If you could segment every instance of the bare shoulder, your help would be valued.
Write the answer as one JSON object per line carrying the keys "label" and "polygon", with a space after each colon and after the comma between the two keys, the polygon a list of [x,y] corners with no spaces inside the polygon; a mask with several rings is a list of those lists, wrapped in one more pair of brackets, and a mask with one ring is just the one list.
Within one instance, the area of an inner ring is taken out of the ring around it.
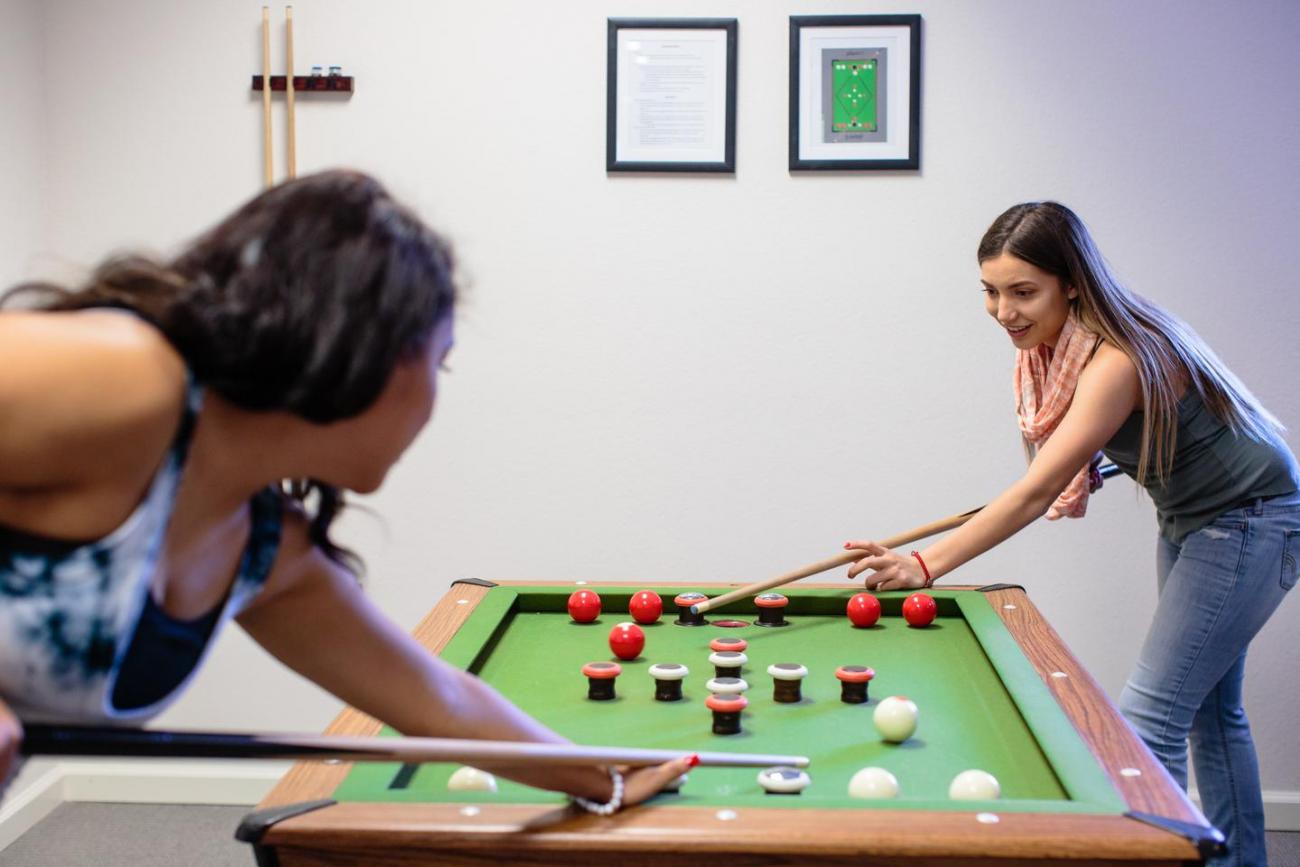
{"label": "bare shoulder", "polygon": [[0,314],[0,418],[0,488],[42,488],[96,480],[99,469],[131,475],[138,466],[149,472],[173,436],[184,397],[185,364],[159,331],[133,316],[111,311],[90,310],[74,312],[8,311]]}
{"label": "bare shoulder", "polygon": [[142,319],[121,310],[97,308],[75,311],[6,310],[0,313],[0,331],[6,335],[6,341],[31,341],[37,339],[54,344],[55,349],[72,342],[86,351],[110,352],[125,357],[141,357],[162,362],[168,353],[180,364],[179,359],[159,330]]}
{"label": "bare shoulder", "polygon": [[1139,409],[1142,404],[1141,382],[1136,365],[1126,353],[1104,339],[1080,376],[1079,388],[1082,392],[1104,393],[1109,400],[1121,402],[1133,409]]}

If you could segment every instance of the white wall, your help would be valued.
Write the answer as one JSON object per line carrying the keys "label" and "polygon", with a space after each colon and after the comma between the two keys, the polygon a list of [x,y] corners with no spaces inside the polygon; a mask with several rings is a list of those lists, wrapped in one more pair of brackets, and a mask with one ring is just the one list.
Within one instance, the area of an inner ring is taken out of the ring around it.
{"label": "white wall", "polygon": [[41,8],[37,0],[3,0],[0,4],[0,80],[5,84],[0,90],[0,286],[8,286],[31,275],[31,262],[40,244],[42,215],[41,176],[45,164],[42,155],[45,113],[41,104],[44,84],[41,61]]}
{"label": "white wall", "polygon": [[[42,245],[45,210],[42,183],[46,161],[44,157],[46,113],[42,105],[44,85],[41,45],[43,29],[39,0],[0,0],[0,81],[5,83],[0,89],[0,288],[5,288],[36,275],[35,263]],[[23,787],[25,781],[38,779],[53,763],[39,760],[26,765],[22,778],[12,783],[15,789]]]}
{"label": "white wall", "polygon": [[[438,418],[376,497],[343,528],[371,564],[370,592],[402,625],[412,625],[457,577],[724,581],[761,578],[830,554],[845,537],[888,535],[989,500],[1023,468],[1010,402],[1011,346],[983,315],[973,251],[982,231],[1004,207],[1027,198],[1058,197],[1084,214],[1118,271],[1137,289],[1188,318],[1281,418],[1300,427],[1295,341],[1300,309],[1294,294],[1300,214],[1298,71],[1290,51],[1300,33],[1300,6],[1290,2],[909,2],[592,2],[573,4],[301,0],[295,4],[298,67],[340,62],[359,84],[350,102],[299,101],[300,171],[347,163],[375,172],[455,240],[469,290]],[[121,244],[170,249],[259,188],[261,104],[245,90],[260,61],[259,3],[98,0],[45,5],[51,222],[39,245],[86,264]],[[788,15],[903,11],[924,15],[922,172],[791,175],[786,169]],[[739,17],[739,124],[736,177],[607,177],[604,168],[605,17],[710,15]],[[1153,607],[1154,514],[1122,479],[1097,498],[1086,521],[1038,525],[953,576],[954,582],[1020,582],[1112,696],[1122,685]],[[196,689],[161,722],[173,725],[318,729],[337,706],[229,635]],[[1300,607],[1291,601],[1254,644],[1248,693],[1267,789],[1300,793],[1300,758],[1291,738],[1300,706],[1290,684]]]}

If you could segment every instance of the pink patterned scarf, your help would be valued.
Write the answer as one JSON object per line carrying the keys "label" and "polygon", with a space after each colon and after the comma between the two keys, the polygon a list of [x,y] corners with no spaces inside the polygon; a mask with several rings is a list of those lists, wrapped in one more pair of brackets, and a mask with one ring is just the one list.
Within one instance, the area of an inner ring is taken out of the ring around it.
{"label": "pink patterned scarf", "polygon": [[[1085,328],[1071,310],[1053,352],[1045,343],[1028,350],[1018,350],[1013,380],[1019,426],[1026,439],[1036,448],[1046,442],[1064,417],[1072,401],[1080,374],[1092,355],[1100,339],[1098,335]],[[1056,521],[1062,517],[1080,518],[1085,515],[1089,495],[1100,486],[1100,478],[1091,463],[1082,468],[1048,510],[1047,519]]]}

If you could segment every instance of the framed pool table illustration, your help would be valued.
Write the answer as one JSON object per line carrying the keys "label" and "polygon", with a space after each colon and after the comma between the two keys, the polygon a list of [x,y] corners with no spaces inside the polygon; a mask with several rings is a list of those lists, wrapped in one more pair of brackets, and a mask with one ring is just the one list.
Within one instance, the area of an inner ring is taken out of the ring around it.
{"label": "framed pool table illustration", "polygon": [[[755,768],[698,767],[679,789],[606,818],[581,812],[560,795],[500,780],[496,792],[449,790],[454,765],[298,763],[240,827],[263,865],[545,864],[727,864],[1179,865],[1201,861],[1218,838],[1021,590],[1011,585],[932,589],[938,616],[928,626],[910,626],[901,613],[906,593],[880,593],[881,618],[868,629],[853,625],[844,612],[854,586],[796,583],[785,588],[784,626],[763,625],[754,598],[709,611],[704,627],[679,625],[672,600],[688,590],[715,596],[737,585],[696,586],[469,580],[455,583],[415,630],[416,639],[448,662],[476,674],[532,715],[577,743],[701,752],[771,753],[808,756],[810,784],[798,794],[772,794],[759,785]],[[738,734],[716,734],[707,707],[710,647],[718,638],[743,639],[748,700]],[[638,590],[661,593],[667,612],[644,626],[645,644],[635,659],[615,659],[608,639]],[[906,695],[918,708],[916,733],[899,744],[884,740],[872,724],[873,708],[892,695]],[[870,800],[849,795],[849,780],[863,767],[884,767],[899,781],[896,797]],[[972,768],[995,776],[1000,796],[978,802],[948,797],[951,779]],[[592,701],[582,667],[594,661],[620,664],[614,700]],[[866,703],[844,702],[835,672],[842,666],[866,666],[874,670]],[[807,669],[798,701],[777,701],[769,665],[794,664]],[[673,662],[688,668],[678,700],[657,700],[651,665]],[[338,735],[390,735],[374,720],[349,709],[327,730]],[[599,594],[602,612],[588,624],[570,618],[566,601],[580,588]]]}
{"label": "framed pool table illustration", "polygon": [[790,17],[789,164],[790,170],[915,170],[920,168],[921,22],[920,15],[837,15]]}

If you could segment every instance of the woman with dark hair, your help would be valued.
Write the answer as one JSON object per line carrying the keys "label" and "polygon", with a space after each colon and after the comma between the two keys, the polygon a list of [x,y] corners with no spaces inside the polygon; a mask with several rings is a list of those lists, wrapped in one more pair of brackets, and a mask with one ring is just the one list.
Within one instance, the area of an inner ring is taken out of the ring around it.
{"label": "woman with dark hair", "polygon": [[959,529],[923,550],[902,556],[867,540],[845,543],[868,554],[849,569],[850,578],[867,571],[866,588],[884,590],[923,587],[1002,542],[1039,517],[1084,517],[1088,496],[1101,482],[1094,469],[1101,452],[1148,491],[1157,509],[1157,611],[1120,701],[1120,709],[1175,779],[1186,787],[1188,739],[1207,816],[1227,837],[1229,852],[1222,864],[1265,864],[1262,799],[1254,747],[1241,699],[1247,647],[1296,581],[1300,542],[1300,469],[1282,438],[1283,428],[1186,324],[1125,288],[1111,272],[1080,218],[1057,202],[1018,204],[995,220],[977,249],[987,312],[1005,329],[1017,351],[1014,382],[1018,419],[1030,461],[1026,474]]}
{"label": "woman with dark hair", "polygon": [[[382,616],[355,581],[356,558],[332,542],[329,530],[347,491],[372,492],[432,415],[439,367],[451,347],[455,287],[448,247],[369,176],[335,170],[286,183],[254,198],[167,265],[136,257],[110,260],[77,292],[39,283],[18,287],[5,297],[31,303],[0,312],[0,777],[14,765],[23,721],[140,724],[165,708],[189,681],[221,626],[232,618],[279,660],[355,707],[410,735],[564,742],[477,679],[440,662]],[[687,758],[627,774],[591,766],[502,769],[524,783],[566,792],[599,813],[644,800],[687,770]]]}

